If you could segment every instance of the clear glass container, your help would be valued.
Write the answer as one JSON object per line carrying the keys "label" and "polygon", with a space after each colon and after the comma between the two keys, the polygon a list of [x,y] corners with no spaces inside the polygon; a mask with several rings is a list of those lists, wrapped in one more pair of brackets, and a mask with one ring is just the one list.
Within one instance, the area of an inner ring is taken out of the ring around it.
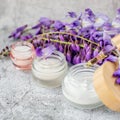
{"label": "clear glass container", "polygon": [[64,78],[67,72],[68,67],[67,62],[65,58],[64,54],[58,51],[54,51],[49,57],[45,58],[42,56],[43,57],[38,57],[34,59],[32,66],[32,70],[33,76],[34,76],[36,81],[43,87],[52,88],[57,87],[61,85],[62,81]]}
{"label": "clear glass container", "polygon": [[30,43],[24,41],[22,42],[18,42],[12,45],[11,48],[10,57],[13,63],[17,69],[26,70],[31,69],[33,58],[34,60],[35,54],[34,46]]}
{"label": "clear glass container", "polygon": [[87,109],[92,109],[100,106],[103,105],[98,96],[96,92],[95,91],[93,84],[93,76],[94,72],[97,68],[99,66],[95,65],[91,66],[91,67],[86,65],[86,63],[82,63],[75,65],[70,68],[68,73],[65,78],[62,85],[62,90],[63,94],[68,101],[73,105],[78,108]]}

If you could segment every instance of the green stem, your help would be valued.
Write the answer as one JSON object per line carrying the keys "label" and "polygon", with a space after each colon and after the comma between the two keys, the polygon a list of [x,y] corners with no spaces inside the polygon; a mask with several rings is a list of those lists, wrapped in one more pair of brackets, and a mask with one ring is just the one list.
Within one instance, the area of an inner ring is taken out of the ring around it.
{"label": "green stem", "polygon": [[77,37],[78,38],[82,39],[86,41],[96,45],[98,46],[100,45],[92,41],[81,36],[75,35],[71,33],[63,32],[47,32],[49,33],[44,33],[39,36],[43,36],[47,34],[65,34]]}

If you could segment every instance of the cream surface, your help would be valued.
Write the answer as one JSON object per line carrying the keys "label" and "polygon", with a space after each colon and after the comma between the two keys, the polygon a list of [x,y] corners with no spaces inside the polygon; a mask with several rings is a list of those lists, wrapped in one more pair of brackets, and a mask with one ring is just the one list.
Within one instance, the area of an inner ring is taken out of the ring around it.
{"label": "cream surface", "polygon": [[69,78],[66,76],[64,80],[65,90],[65,92],[63,89],[63,94],[64,94],[66,98],[73,102],[78,104],[85,105],[95,104],[99,102],[100,102],[100,100],[97,95],[95,91],[92,83],[92,79],[88,79],[89,77],[89,75],[86,75],[85,79],[79,81],[79,79],[82,79],[82,75],[81,77],[79,76],[78,75],[78,80],[75,84],[74,80],[73,83],[70,83],[70,78]]}

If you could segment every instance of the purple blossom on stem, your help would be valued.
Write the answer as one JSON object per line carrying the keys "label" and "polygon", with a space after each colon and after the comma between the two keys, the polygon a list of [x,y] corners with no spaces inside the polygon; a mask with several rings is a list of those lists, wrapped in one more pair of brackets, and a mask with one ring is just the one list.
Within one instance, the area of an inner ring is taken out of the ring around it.
{"label": "purple blossom on stem", "polygon": [[70,64],[72,59],[71,54],[69,50],[66,54],[66,59]]}
{"label": "purple blossom on stem", "polygon": [[117,11],[117,16],[115,17],[120,17],[120,8],[118,8]]}
{"label": "purple blossom on stem", "polygon": [[54,22],[53,27],[57,30],[59,30],[64,29],[65,25],[60,21],[58,20]]}
{"label": "purple blossom on stem", "polygon": [[120,78],[117,78],[115,82],[116,82],[116,84],[120,85]]}
{"label": "purple blossom on stem", "polygon": [[104,48],[104,52],[106,53],[110,52],[115,49],[115,47],[111,45],[106,45]]}
{"label": "purple blossom on stem", "polygon": [[23,35],[19,38],[24,41],[25,41],[29,39],[33,38],[33,35],[30,33],[26,35]]}
{"label": "purple blossom on stem", "polygon": [[106,58],[107,61],[116,62],[118,59],[116,56],[110,55]]}
{"label": "purple blossom on stem", "polygon": [[120,77],[120,68],[118,68],[113,74],[114,77]]}
{"label": "purple blossom on stem", "polygon": [[76,18],[77,16],[75,12],[68,12],[69,16],[72,18]]}
{"label": "purple blossom on stem", "polygon": [[117,10],[117,14],[113,21],[112,20],[112,25],[114,28],[118,28],[119,30],[120,26],[120,8],[118,9]]}
{"label": "purple blossom on stem", "polygon": [[80,21],[78,20],[76,20],[72,22],[71,25],[73,27],[81,26],[80,25]]}
{"label": "purple blossom on stem", "polygon": [[25,29],[26,29],[27,25],[23,25],[25,26],[18,27],[14,32],[13,31],[9,37],[9,38],[13,38],[12,37],[16,39],[19,39]]}
{"label": "purple blossom on stem", "polygon": [[36,49],[36,55],[40,57],[41,55],[42,57],[42,48],[38,47]]}
{"label": "purple blossom on stem", "polygon": [[94,25],[97,29],[103,27],[104,24],[109,23],[109,19],[106,15],[102,14],[97,14],[96,17]]}
{"label": "purple blossom on stem", "polygon": [[54,45],[50,45],[46,47],[47,48],[42,49],[42,56],[46,58],[50,56],[56,49]]}
{"label": "purple blossom on stem", "polygon": [[40,23],[41,24],[45,26],[50,27],[50,26],[52,22],[49,18],[43,17],[41,17],[39,21]]}
{"label": "purple blossom on stem", "polygon": [[32,29],[37,29],[41,27],[41,23],[38,23],[38,24],[32,27]]}

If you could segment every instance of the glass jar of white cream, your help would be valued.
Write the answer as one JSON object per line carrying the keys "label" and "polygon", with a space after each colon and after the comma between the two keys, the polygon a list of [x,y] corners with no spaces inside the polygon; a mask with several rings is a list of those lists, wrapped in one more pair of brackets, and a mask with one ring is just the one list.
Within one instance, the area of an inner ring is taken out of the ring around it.
{"label": "glass jar of white cream", "polygon": [[46,58],[43,57],[45,56],[38,57],[34,59],[32,66],[32,70],[33,76],[34,76],[36,81],[40,83],[39,84],[43,87],[53,88],[56,87],[60,86],[62,81],[64,78],[67,72],[68,67],[64,54],[58,51],[54,51],[51,55]]}
{"label": "glass jar of white cream", "polygon": [[70,68],[68,73],[65,78],[63,82],[62,87],[63,94],[67,99],[70,103],[76,107],[86,109],[92,109],[102,105],[102,104],[99,98],[98,97],[97,93],[95,91],[93,84],[93,76],[94,72],[98,66],[96,65],[94,65],[90,67],[87,66],[86,63],[82,63],[75,65]]}

